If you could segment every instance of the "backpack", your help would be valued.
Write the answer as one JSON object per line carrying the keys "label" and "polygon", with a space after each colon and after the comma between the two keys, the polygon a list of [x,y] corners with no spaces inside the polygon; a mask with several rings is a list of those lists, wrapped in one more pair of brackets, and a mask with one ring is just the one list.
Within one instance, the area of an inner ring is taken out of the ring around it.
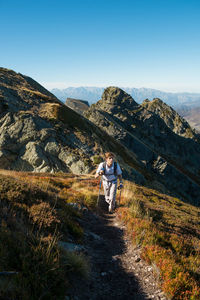
{"label": "backpack", "polygon": [[[113,174],[109,174],[109,175],[113,175],[117,176],[117,162],[114,161],[114,173]],[[106,164],[106,160],[103,164],[103,168],[104,174],[105,176]]]}

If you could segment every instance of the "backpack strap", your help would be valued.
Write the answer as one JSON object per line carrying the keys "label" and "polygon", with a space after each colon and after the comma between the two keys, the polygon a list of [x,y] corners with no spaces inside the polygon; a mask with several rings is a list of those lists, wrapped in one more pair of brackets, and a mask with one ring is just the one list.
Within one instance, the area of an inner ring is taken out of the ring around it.
{"label": "backpack strap", "polygon": [[[117,176],[117,162],[114,161],[114,173],[109,175],[113,175]],[[105,176],[106,164],[106,160],[103,164],[103,168],[104,174]]]}
{"label": "backpack strap", "polygon": [[117,176],[117,162],[114,162],[114,175]]}
{"label": "backpack strap", "polygon": [[104,175],[105,175],[106,165],[106,161],[104,161],[103,166]]}

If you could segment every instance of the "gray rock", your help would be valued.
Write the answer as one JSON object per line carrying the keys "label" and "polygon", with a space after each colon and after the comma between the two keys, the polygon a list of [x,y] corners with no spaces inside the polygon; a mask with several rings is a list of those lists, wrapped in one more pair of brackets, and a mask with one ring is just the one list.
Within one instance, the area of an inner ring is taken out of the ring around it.
{"label": "gray rock", "polygon": [[141,261],[141,258],[137,257],[135,260],[136,264],[137,263]]}
{"label": "gray rock", "polygon": [[9,167],[14,160],[15,160],[16,156],[17,155],[13,154],[10,152],[6,150],[0,150],[0,164],[1,168],[5,168],[5,169],[9,168]]}
{"label": "gray rock", "polygon": [[101,241],[102,243],[103,240],[100,236],[92,232],[87,232],[86,235],[93,239],[97,241]]}
{"label": "gray rock", "polygon": [[70,243],[61,241],[58,242],[59,246],[66,250],[71,251],[77,251],[79,252],[85,250],[84,246],[77,244]]}
{"label": "gray rock", "polygon": [[22,155],[22,159],[28,162],[35,168],[44,167],[45,164],[48,165],[48,161],[45,156],[40,146],[34,142],[30,142],[26,145],[25,150],[25,152],[23,156]]}
{"label": "gray rock", "polygon": [[84,161],[79,160],[77,161],[72,163],[70,167],[70,169],[72,172],[73,173],[78,175],[80,174],[89,173],[90,169],[87,165],[85,165]]}
{"label": "gray rock", "polygon": [[58,148],[60,148],[57,142],[55,141],[57,140],[52,139],[52,141],[47,142],[44,149],[48,154],[56,156],[57,155],[58,155],[60,149]]}

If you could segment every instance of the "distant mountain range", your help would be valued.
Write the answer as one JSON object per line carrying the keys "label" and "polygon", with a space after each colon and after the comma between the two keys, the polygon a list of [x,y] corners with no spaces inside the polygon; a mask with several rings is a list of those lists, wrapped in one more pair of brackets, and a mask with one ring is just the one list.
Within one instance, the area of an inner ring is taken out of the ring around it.
{"label": "distant mountain range", "polygon": [[[152,100],[155,98],[159,98],[172,107],[183,117],[190,123],[190,125],[200,132],[200,120],[199,116],[200,106],[200,93],[169,93],[154,89],[146,88],[124,88],[122,89],[131,95],[134,100],[138,103],[142,103],[146,99]],[[59,99],[67,104],[70,103],[65,100],[68,98],[72,98],[86,100],[90,105],[97,102],[101,97],[104,91],[105,87],[69,87],[65,89],[52,89],[51,92]]]}
{"label": "distant mountain range", "polygon": [[[193,106],[200,106],[200,93],[174,93],[164,92],[159,90],[147,88],[121,88],[126,92],[131,95],[134,100],[138,103],[142,103],[147,97],[149,100],[153,100],[155,98],[160,98],[169,105],[175,107],[184,104],[188,105],[189,104]],[[106,87],[70,87],[63,89],[59,89],[55,88],[50,91],[59,99],[65,102],[67,98],[75,98],[85,100],[87,100],[90,104],[95,103],[100,100],[103,93]]]}

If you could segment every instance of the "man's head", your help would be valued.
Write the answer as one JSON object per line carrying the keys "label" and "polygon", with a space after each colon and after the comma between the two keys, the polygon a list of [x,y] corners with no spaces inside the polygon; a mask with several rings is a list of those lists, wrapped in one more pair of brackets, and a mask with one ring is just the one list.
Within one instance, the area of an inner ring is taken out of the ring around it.
{"label": "man's head", "polygon": [[109,167],[113,164],[114,156],[115,155],[111,152],[106,152],[105,155],[106,162]]}

